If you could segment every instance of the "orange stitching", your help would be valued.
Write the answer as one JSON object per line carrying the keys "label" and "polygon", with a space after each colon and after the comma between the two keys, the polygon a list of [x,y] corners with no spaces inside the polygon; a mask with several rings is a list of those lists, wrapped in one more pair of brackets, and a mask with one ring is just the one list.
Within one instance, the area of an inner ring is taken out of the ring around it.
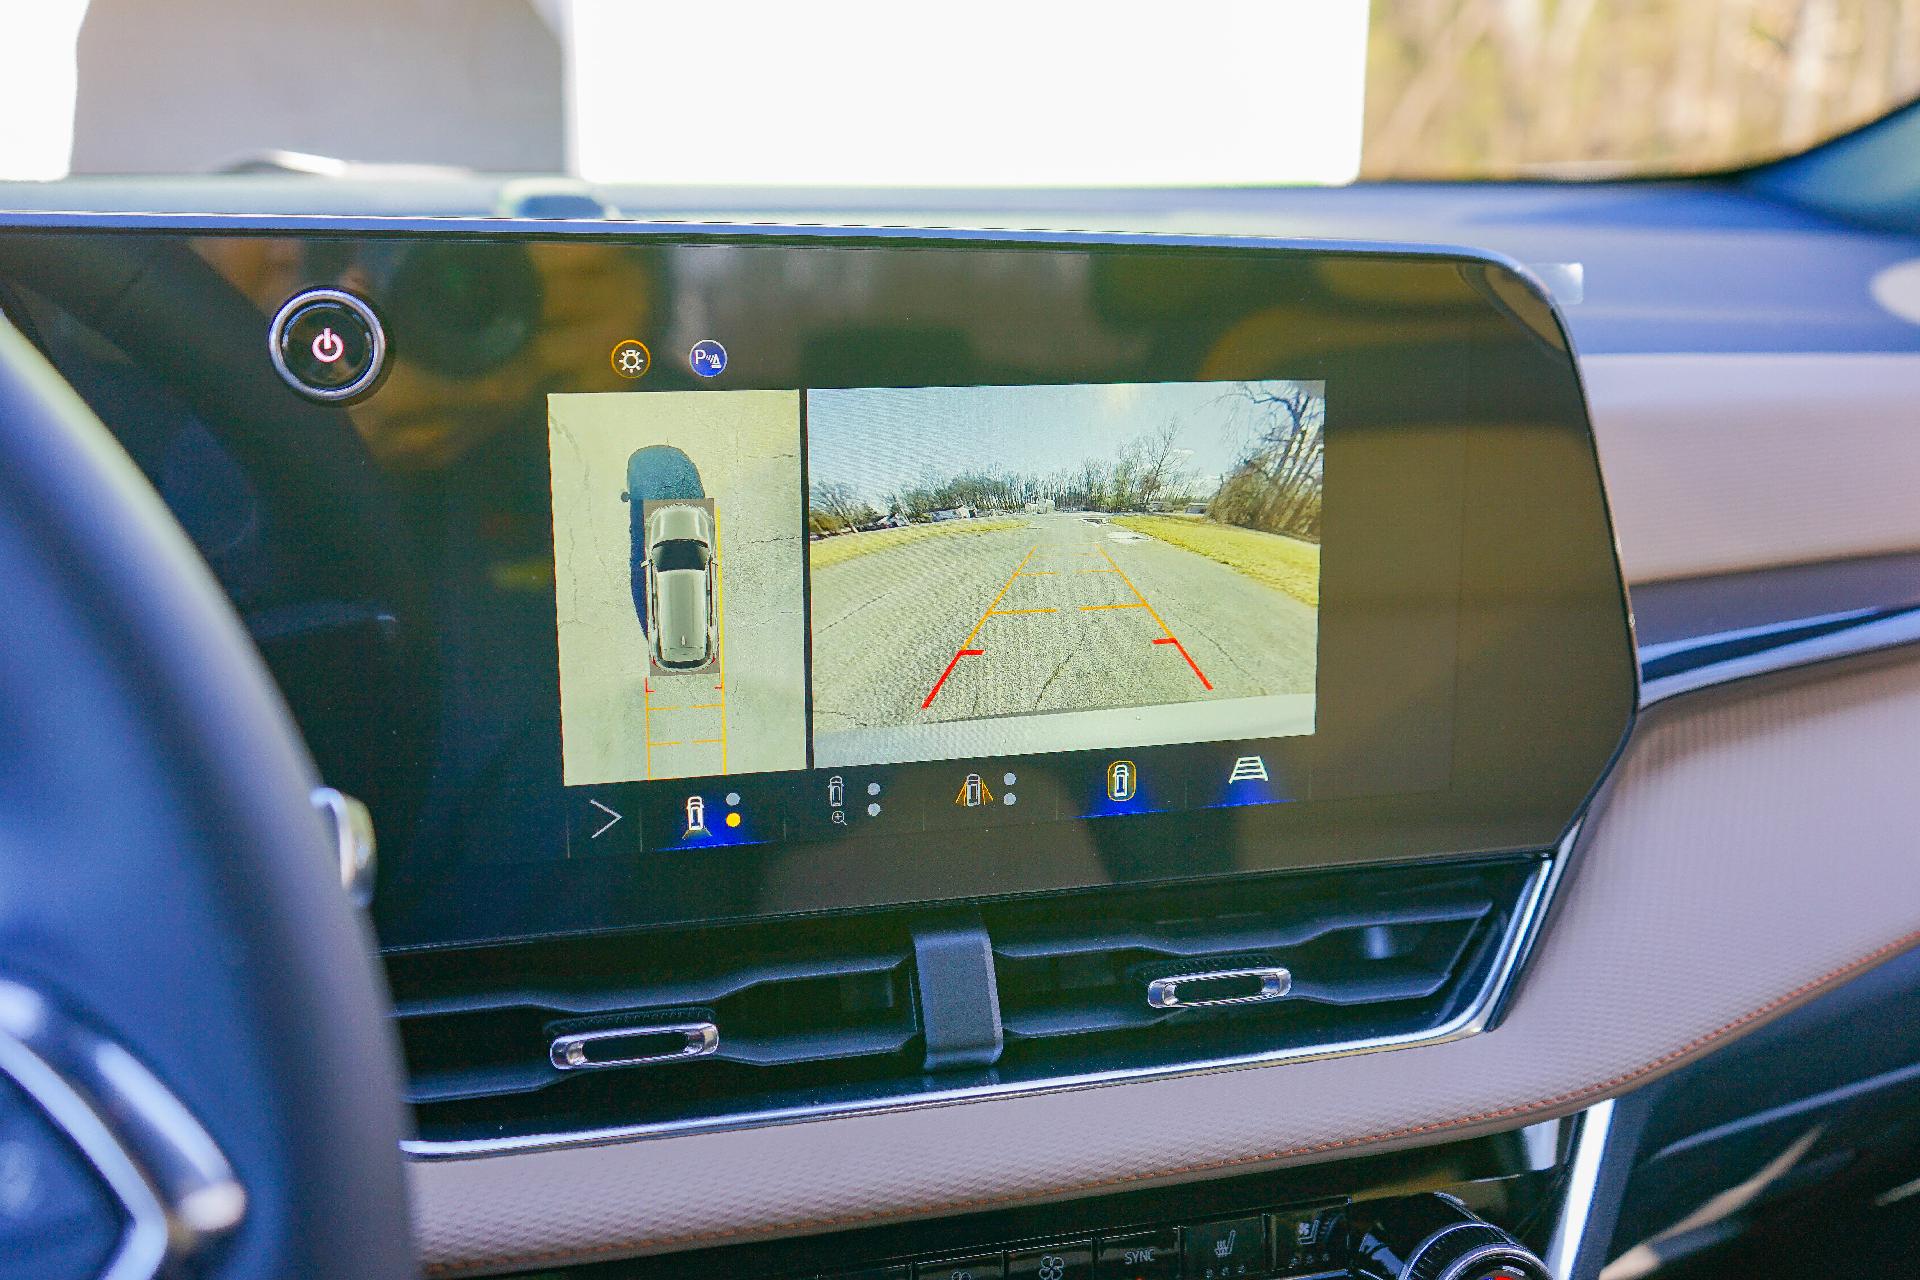
{"label": "orange stitching", "polygon": [[763,1227],[710,1231],[681,1236],[631,1241],[529,1255],[506,1255],[427,1264],[428,1275],[454,1274],[473,1269],[507,1265],[526,1267],[625,1256],[660,1247],[724,1241],[734,1242],[927,1215],[993,1208],[1051,1197],[1107,1190],[1128,1185],[1326,1153],[1503,1120],[1604,1095],[1654,1072],[1818,989],[1853,975],[1920,943],[1920,931],[1915,931],[1827,974],[1806,983],[1648,1063],[1598,1083],[1529,1103],[1355,1138],[1341,1139],[1271,1152],[1122,1175],[1047,1190],[1018,1192],[904,1209],[888,1209]]}

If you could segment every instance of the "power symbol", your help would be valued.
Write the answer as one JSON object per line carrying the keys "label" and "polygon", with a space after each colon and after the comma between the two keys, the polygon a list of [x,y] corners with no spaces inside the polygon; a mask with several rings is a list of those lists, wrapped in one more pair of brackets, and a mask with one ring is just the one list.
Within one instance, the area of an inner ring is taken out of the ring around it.
{"label": "power symbol", "polygon": [[344,354],[344,342],[331,327],[327,327],[312,341],[311,348],[314,358],[323,363],[333,363],[341,359]]}

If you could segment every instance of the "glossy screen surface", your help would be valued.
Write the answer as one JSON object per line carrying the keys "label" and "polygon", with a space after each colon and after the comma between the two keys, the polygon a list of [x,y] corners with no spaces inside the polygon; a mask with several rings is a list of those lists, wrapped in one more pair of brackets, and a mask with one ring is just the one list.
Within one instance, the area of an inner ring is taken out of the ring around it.
{"label": "glossy screen surface", "polygon": [[[1622,594],[1578,381],[1556,320],[1530,287],[1500,265],[1465,257],[1322,248],[740,235],[69,231],[0,231],[3,301],[141,462],[209,559],[282,683],[328,781],[370,800],[383,838],[376,913],[385,944],[408,946],[1025,893],[1347,862],[1542,847],[1558,838],[1604,771],[1628,721],[1635,686]],[[266,358],[268,318],[305,288],[341,288],[373,306],[388,339],[388,366],[370,394],[342,408],[295,397]]]}

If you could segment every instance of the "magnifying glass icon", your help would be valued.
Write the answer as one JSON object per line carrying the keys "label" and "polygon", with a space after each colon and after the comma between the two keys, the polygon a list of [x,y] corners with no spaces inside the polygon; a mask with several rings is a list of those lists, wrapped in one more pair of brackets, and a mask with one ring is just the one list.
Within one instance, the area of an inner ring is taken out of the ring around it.
{"label": "magnifying glass icon", "polygon": [[844,812],[835,810],[831,816],[832,823],[846,827],[847,823],[846,816]]}

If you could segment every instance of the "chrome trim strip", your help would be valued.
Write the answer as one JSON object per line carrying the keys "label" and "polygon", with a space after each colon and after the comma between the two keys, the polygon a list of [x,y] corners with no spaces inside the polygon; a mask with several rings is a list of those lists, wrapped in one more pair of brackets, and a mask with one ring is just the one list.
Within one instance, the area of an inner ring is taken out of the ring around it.
{"label": "chrome trim strip", "polygon": [[214,1141],[168,1089],[124,1049],[60,1015],[41,995],[17,983],[0,979],[0,1073],[20,1087],[85,1158],[124,1209],[127,1220],[117,1251],[100,1280],[151,1280],[168,1262],[186,1257],[239,1224],[246,1210],[246,1194]]}
{"label": "chrome trim strip", "polygon": [[366,909],[372,901],[377,863],[377,841],[371,813],[363,802],[333,787],[321,786],[311,792],[310,801],[326,822],[336,851],[342,887],[356,906]]}
{"label": "chrome trim strip", "polygon": [[[1517,1243],[1507,1244],[1488,1244],[1474,1249],[1451,1264],[1437,1276],[1435,1280],[1462,1280],[1483,1266],[1504,1264],[1515,1270],[1524,1269],[1515,1263],[1525,1263],[1525,1269],[1543,1268],[1539,1259],[1523,1246]],[[1413,1267],[1409,1267],[1407,1274],[1411,1274]]]}
{"label": "chrome trim strip", "polygon": [[1565,1197],[1544,1257],[1546,1268],[1556,1280],[1572,1280],[1595,1202],[1599,1177],[1606,1153],[1616,1102],[1608,1098],[1581,1113],[1580,1127],[1574,1143]]}
{"label": "chrome trim strip", "polygon": [[1485,981],[1457,1017],[1429,1031],[1142,1069],[1093,1072],[1028,1082],[1018,1081],[949,1088],[910,1096],[892,1096],[774,1109],[710,1118],[511,1137],[445,1141],[418,1139],[403,1140],[402,1150],[421,1161],[464,1160],[518,1152],[543,1151],[697,1133],[722,1132],[818,1120],[834,1116],[885,1113],[1000,1098],[1106,1086],[1144,1079],[1167,1079],[1301,1061],[1323,1060],[1460,1040],[1486,1030],[1538,932],[1581,827],[1577,822],[1551,854],[1543,856],[1520,893],[1511,923]]}
{"label": "chrome trim strip", "polygon": [[[551,1065],[561,1071],[600,1070],[687,1060],[712,1055],[719,1048],[719,1030],[713,1022],[702,1021],[682,1024],[624,1026],[563,1035],[552,1040],[549,1054]],[[589,1060],[586,1047],[594,1043],[616,1039],[649,1035],[682,1036],[683,1046],[671,1052],[600,1061]]]}
{"label": "chrome trim strip", "polygon": [[[1643,665],[1658,661],[1668,672],[1643,680],[1640,705],[1643,709],[1682,695],[1758,676],[1920,643],[1920,606],[1884,611],[1865,611],[1856,616],[1832,615],[1655,646],[1641,650]],[[1730,657],[1712,657],[1737,640],[1755,640],[1761,647],[1736,650]],[[1688,652],[1702,656],[1695,666],[1684,661]],[[1777,636],[1778,643],[1766,643],[1767,632]]]}
{"label": "chrome trim strip", "polygon": [[[1269,966],[1173,975],[1154,979],[1148,983],[1146,998],[1148,1005],[1157,1010],[1188,1008],[1211,1008],[1263,1003],[1283,998],[1292,990],[1291,973],[1283,967]],[[1210,999],[1182,1000],[1178,991],[1185,984],[1238,979],[1258,979],[1259,990],[1250,995]]]}

